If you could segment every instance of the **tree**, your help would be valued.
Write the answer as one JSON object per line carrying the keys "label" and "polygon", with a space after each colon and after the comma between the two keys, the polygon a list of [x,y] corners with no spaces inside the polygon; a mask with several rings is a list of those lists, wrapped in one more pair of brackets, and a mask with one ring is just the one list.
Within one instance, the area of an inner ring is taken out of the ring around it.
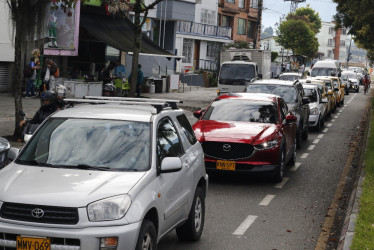
{"label": "tree", "polygon": [[374,23],[373,14],[372,1],[364,0],[353,1],[349,0],[333,0],[337,5],[337,13],[334,17],[336,24],[336,28],[346,27],[348,29],[350,34],[354,36],[355,43],[359,43],[362,47],[366,49],[369,54],[368,58],[372,63],[374,58],[370,56],[370,55],[374,55],[374,43],[372,42],[374,38]]}
{"label": "tree", "polygon": [[52,8],[56,8],[60,2],[62,8],[67,12],[72,8],[77,0],[5,0],[5,3],[8,5],[11,19],[11,22],[14,39],[15,55],[15,76],[13,84],[13,90],[15,105],[15,128],[13,137],[20,138],[23,129],[16,125],[23,119],[20,112],[23,109],[22,104],[22,71],[21,73],[22,65],[22,52],[26,47],[28,42],[33,42],[37,39],[40,38],[43,31],[43,27],[47,10],[53,2]]}
{"label": "tree", "polygon": [[274,32],[272,27],[270,26],[266,28],[265,28],[262,34],[261,33],[261,38],[263,39],[268,38],[273,36]]}
{"label": "tree", "polygon": [[274,62],[275,60],[278,56],[279,55],[278,52],[276,52],[272,51],[271,54],[271,62]]}
{"label": "tree", "polygon": [[[134,22],[135,26],[134,49],[133,54],[132,67],[130,83],[130,96],[134,96],[136,90],[137,74],[137,69],[139,58],[139,54],[141,50],[142,27],[146,21],[148,15],[148,11],[153,8],[159,3],[164,0],[155,0],[149,4],[145,5],[142,0],[132,0],[136,3],[131,4],[132,10],[135,14],[135,18]],[[120,6],[123,1],[121,0],[106,0],[109,5],[118,6],[116,9],[121,10]],[[122,16],[126,16],[127,12],[121,11]],[[140,15],[143,14],[143,17]]]}
{"label": "tree", "polygon": [[314,9],[310,8],[310,7],[309,3],[306,7],[298,8],[294,14],[289,14],[287,18],[287,19],[299,17],[304,17],[306,21],[315,34],[319,33],[320,30],[322,26],[321,19],[318,13],[316,13]]}
{"label": "tree", "polygon": [[291,49],[294,55],[299,54],[304,55],[309,57],[313,57],[317,53],[319,44],[314,32],[313,32],[305,21],[301,20],[290,19],[285,21],[281,23],[277,32],[278,37],[275,40],[282,46],[287,49]]}

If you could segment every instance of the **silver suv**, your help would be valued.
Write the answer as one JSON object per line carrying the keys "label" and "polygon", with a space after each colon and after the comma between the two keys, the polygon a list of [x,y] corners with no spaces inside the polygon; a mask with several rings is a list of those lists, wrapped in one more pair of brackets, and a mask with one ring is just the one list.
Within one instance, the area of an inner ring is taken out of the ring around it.
{"label": "silver suv", "polygon": [[202,147],[196,139],[193,131],[183,111],[177,107],[177,101],[127,98],[92,98],[77,100],[65,100],[72,103],[87,102],[95,105],[79,104],[54,114],[43,123],[11,164],[0,170],[0,249],[28,249],[27,246],[36,246],[30,249],[79,249],[85,250],[104,249],[156,249],[158,241],[174,227],[180,240],[199,240],[203,230],[205,214],[205,198],[208,185],[208,177],[205,171]]}

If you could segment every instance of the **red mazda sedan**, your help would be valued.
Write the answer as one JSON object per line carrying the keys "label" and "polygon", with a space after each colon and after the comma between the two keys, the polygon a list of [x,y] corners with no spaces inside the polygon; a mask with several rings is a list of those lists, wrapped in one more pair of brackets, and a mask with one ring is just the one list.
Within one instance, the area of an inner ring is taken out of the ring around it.
{"label": "red mazda sedan", "polygon": [[193,126],[197,139],[201,142],[205,155],[205,165],[207,170],[223,171],[252,172],[267,172],[271,174],[273,180],[277,182],[282,181],[286,164],[294,165],[296,158],[296,130],[297,126],[296,122],[297,118],[289,112],[287,105],[281,97],[269,94],[249,93],[232,93],[219,96],[214,100],[206,110],[201,110],[194,112],[194,116],[199,119]]}

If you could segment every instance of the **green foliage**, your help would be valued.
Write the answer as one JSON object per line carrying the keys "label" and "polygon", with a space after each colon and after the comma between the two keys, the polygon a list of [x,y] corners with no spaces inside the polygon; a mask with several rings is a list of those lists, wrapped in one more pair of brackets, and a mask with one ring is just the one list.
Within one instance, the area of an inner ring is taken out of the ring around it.
{"label": "green foliage", "polygon": [[279,55],[278,52],[276,52],[272,51],[271,54],[271,62],[274,62],[275,60],[278,56]]}
{"label": "green foliage", "polygon": [[306,7],[298,8],[295,13],[296,16],[305,17],[307,20],[307,22],[315,34],[319,33],[320,30],[322,26],[321,19],[319,16],[319,14],[315,12],[315,10],[309,7],[311,6],[307,5]]}
{"label": "green foliage", "polygon": [[306,22],[302,20],[289,19],[281,23],[277,32],[278,36],[275,40],[282,46],[287,49],[291,49],[294,55],[297,54],[306,56],[312,58],[317,53],[319,44],[317,39],[314,33]]}
{"label": "green foliage", "polygon": [[[351,249],[355,250],[368,249],[374,249],[374,112],[372,109],[372,116],[370,124],[370,134],[368,140],[368,145],[366,150],[364,162],[365,166],[365,178],[363,186],[362,196],[360,198],[360,206],[359,215],[356,224],[355,233]],[[372,98],[372,108],[374,103]]]}
{"label": "green foliage", "polygon": [[217,87],[218,85],[218,81],[216,77],[214,77],[213,73],[209,72],[208,75],[209,87]]}
{"label": "green foliage", "polygon": [[266,28],[265,28],[262,34],[261,33],[261,38],[263,39],[268,38],[273,36],[274,32],[272,27],[270,26]]}
{"label": "green foliage", "polygon": [[[349,0],[332,0],[339,5],[337,5],[337,13],[334,17],[336,23],[336,27],[339,28],[343,26],[349,29],[349,33],[354,36],[355,42],[360,43],[362,47],[368,51],[369,53],[374,54],[374,45],[373,41],[374,37],[374,13],[373,2],[370,0],[359,0],[355,1]],[[372,57],[368,59],[370,59],[372,64],[374,62]]]}

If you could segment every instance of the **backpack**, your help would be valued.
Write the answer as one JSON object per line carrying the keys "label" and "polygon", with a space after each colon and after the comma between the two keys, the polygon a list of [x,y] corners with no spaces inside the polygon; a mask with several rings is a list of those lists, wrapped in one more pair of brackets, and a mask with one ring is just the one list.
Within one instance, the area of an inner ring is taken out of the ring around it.
{"label": "backpack", "polygon": [[28,64],[25,64],[23,72],[25,78],[28,78],[32,76],[34,72],[32,68],[31,67],[30,63],[26,63]]}
{"label": "backpack", "polygon": [[57,66],[57,68],[54,74],[53,74],[55,78],[58,78],[59,76],[59,69]]}

